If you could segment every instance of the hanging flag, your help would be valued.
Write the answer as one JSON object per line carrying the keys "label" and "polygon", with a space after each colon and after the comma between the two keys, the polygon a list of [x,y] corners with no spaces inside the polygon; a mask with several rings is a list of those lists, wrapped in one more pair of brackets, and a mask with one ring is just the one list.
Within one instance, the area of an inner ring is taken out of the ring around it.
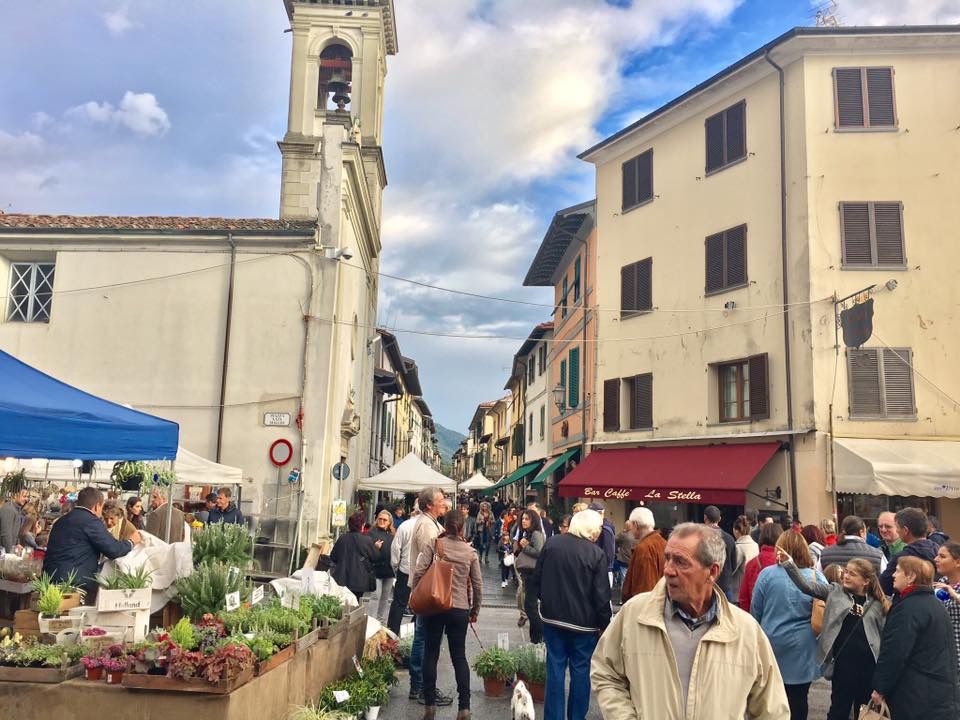
{"label": "hanging flag", "polygon": [[872,321],[874,312],[873,307],[874,302],[872,298],[868,298],[865,302],[855,304],[851,307],[841,311],[840,318],[844,343],[847,347],[859,348],[865,344],[871,336],[873,331]]}

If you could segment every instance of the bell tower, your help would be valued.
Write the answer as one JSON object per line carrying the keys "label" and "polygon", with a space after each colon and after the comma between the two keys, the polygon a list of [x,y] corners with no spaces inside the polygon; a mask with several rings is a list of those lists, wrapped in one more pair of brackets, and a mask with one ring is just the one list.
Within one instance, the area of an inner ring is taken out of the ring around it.
{"label": "bell tower", "polygon": [[386,57],[397,53],[397,46],[394,0],[284,0],[293,35],[287,133],[278,144],[282,157],[280,218],[288,219],[322,219],[324,203],[331,209],[340,202],[334,197],[322,197],[339,191],[339,184],[322,176],[341,162],[347,145],[361,148],[366,186],[373,213],[379,219],[382,190],[385,183],[380,147],[382,140],[384,83],[387,69]]}

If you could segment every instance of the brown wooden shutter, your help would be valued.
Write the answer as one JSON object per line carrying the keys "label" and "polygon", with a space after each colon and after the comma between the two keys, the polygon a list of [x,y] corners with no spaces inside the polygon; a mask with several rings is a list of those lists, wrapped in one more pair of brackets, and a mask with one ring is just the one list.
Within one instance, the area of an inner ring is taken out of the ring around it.
{"label": "brown wooden shutter", "polygon": [[635,264],[636,270],[636,309],[646,311],[652,310],[652,258],[648,258]]}
{"label": "brown wooden shutter", "polygon": [[622,209],[627,209],[637,204],[637,158],[634,158],[622,164]]}
{"label": "brown wooden shutter", "polygon": [[892,68],[866,68],[866,79],[868,106],[868,123],[870,127],[896,126],[893,86],[893,73]]}
{"label": "brown wooden shutter", "polygon": [[848,395],[849,399],[849,417],[878,417],[883,415],[883,399],[881,389],[880,364],[877,349],[847,349],[849,385]]}
{"label": "brown wooden shutter", "polygon": [[724,142],[724,116],[722,112],[708,118],[705,123],[706,165],[706,171],[709,172],[725,165]]}
{"label": "brown wooden shutter", "polygon": [[725,111],[725,130],[726,144],[725,163],[729,163],[742,158],[746,155],[745,119],[745,102],[740,102]]}
{"label": "brown wooden shutter", "polygon": [[706,258],[705,267],[706,280],[705,285],[707,293],[714,292],[722,289],[724,285],[724,233],[718,233],[705,238],[705,254]]}
{"label": "brown wooden shutter", "polygon": [[620,378],[604,380],[603,398],[604,396],[603,425],[604,431],[611,432],[620,430]]}
{"label": "brown wooden shutter", "polygon": [[885,417],[912,417],[916,414],[914,393],[911,367],[912,363],[911,350],[904,348],[891,349],[887,348],[882,350],[883,356],[883,374]]}
{"label": "brown wooden shutter", "polygon": [[651,149],[641,154],[637,159],[638,164],[637,173],[637,203],[641,203],[653,198],[653,150]]}
{"label": "brown wooden shutter", "polygon": [[648,429],[653,427],[652,414],[652,372],[634,376],[631,383],[631,428],[636,429]]}
{"label": "brown wooden shutter", "polygon": [[869,203],[840,203],[841,219],[841,229],[842,261],[844,265],[873,265],[873,257],[871,248]]}
{"label": "brown wooden shutter", "polygon": [[748,361],[750,413],[751,420],[758,420],[770,418],[768,366],[768,357],[765,353],[750,357]]}
{"label": "brown wooden shutter", "polygon": [[724,286],[731,287],[745,284],[747,280],[746,255],[746,235],[747,229],[746,224],[725,232],[726,276]]}
{"label": "brown wooden shutter", "polygon": [[621,317],[629,316],[637,311],[636,302],[636,294],[637,290],[635,264],[631,264],[621,267]]}
{"label": "brown wooden shutter", "polygon": [[881,203],[873,203],[876,249],[876,262],[880,265],[905,265],[905,259],[902,224],[901,203]]}
{"label": "brown wooden shutter", "polygon": [[863,84],[861,68],[834,68],[834,75],[836,110],[837,127],[865,127]]}

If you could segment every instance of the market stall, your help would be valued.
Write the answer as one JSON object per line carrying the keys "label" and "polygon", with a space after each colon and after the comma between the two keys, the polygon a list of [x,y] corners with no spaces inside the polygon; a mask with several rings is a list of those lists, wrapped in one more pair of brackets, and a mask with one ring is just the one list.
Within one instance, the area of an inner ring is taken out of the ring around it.
{"label": "market stall", "polygon": [[358,490],[404,493],[416,493],[427,487],[435,486],[446,492],[456,492],[456,482],[425,464],[415,453],[411,452],[398,462],[386,470],[376,475],[359,480]]}

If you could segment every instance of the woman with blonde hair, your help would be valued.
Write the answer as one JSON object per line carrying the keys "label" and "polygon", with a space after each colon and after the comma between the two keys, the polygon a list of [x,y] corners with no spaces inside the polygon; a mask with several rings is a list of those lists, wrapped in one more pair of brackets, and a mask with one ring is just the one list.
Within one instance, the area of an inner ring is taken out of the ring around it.
{"label": "woman with blonde hair", "polygon": [[[808,712],[808,696],[810,684],[820,676],[819,664],[816,659],[817,639],[811,627],[812,599],[798,589],[783,567],[775,564],[761,570],[753,590],[750,611],[769,639],[780,669],[787,695],[792,720],[806,720]],[[806,541],[800,533],[789,530],[780,535],[776,543],[778,554],[786,554],[811,582],[825,583],[824,577],[815,570]]]}
{"label": "woman with blonde hair", "polygon": [[887,618],[882,637],[873,682],[872,703],[888,703],[891,716],[897,720],[956,720],[960,715],[960,690],[958,684],[957,653],[950,620],[946,610],[934,594],[932,585],[934,570],[930,562],[919,557],[901,555],[893,576],[893,587],[899,594]]}
{"label": "woman with blonde hair", "polygon": [[395,533],[392,515],[388,510],[384,509],[379,512],[375,520],[375,524],[369,531],[369,536],[375,541],[382,541],[374,565],[374,573],[378,590],[378,600],[376,618],[382,622],[386,621],[386,616],[392,596],[395,579],[395,574],[391,564],[391,548]]}
{"label": "woman with blonde hair", "polygon": [[869,700],[875,663],[878,656],[888,602],[881,589],[876,569],[870,561],[862,558],[851,559],[844,567],[834,563],[828,569],[839,573],[839,580],[822,583],[811,581],[807,574],[801,573],[789,553],[779,550],[778,560],[790,579],[802,593],[825,602],[822,627],[817,646],[817,662],[824,667],[824,676],[832,680],[831,693],[831,704],[827,720],[846,720]]}

